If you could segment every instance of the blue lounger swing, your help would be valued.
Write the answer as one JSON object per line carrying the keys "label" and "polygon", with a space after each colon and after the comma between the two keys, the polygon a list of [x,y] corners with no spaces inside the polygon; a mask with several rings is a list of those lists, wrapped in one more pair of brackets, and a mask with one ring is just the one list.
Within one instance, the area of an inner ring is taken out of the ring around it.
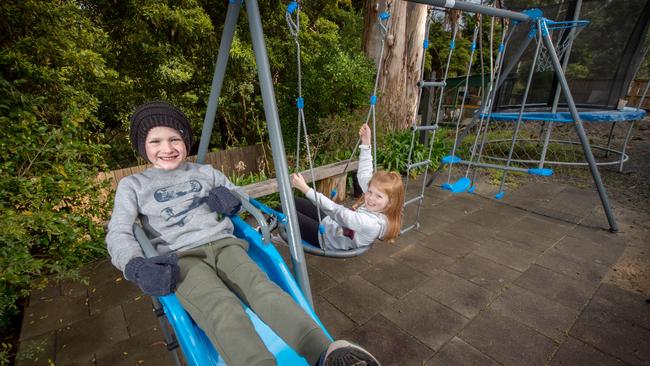
{"label": "blue lounger swing", "polygon": [[[253,260],[268,276],[275,283],[292,297],[320,326],[329,335],[306,299],[281,256],[270,242],[267,229],[263,235],[238,216],[230,216],[234,226],[234,234],[239,238],[246,240],[249,244],[248,254]],[[216,365],[221,366],[226,365],[207,336],[191,318],[174,293],[154,299],[160,303],[169,323],[173,329],[178,342],[189,365],[196,366]],[[279,337],[249,308],[245,306],[247,314],[251,320],[258,334],[268,349],[276,358],[278,365],[308,365],[305,359],[298,354]],[[135,223],[134,233],[147,257],[158,255],[141,227]],[[260,224],[266,229],[265,223],[259,211],[249,202],[242,200],[243,207],[257,218],[262,218]],[[166,333],[167,342],[169,348],[170,338]],[[180,364],[177,358],[176,363]]]}

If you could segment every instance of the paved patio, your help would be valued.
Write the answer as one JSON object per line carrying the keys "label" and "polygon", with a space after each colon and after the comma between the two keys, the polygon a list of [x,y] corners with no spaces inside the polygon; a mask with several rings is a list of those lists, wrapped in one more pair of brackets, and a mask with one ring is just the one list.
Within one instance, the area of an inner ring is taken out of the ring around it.
{"label": "paved patio", "polygon": [[[596,193],[567,186],[545,183],[529,183],[498,202],[480,195],[452,195],[435,187],[427,190],[421,227],[402,236],[395,245],[379,243],[363,256],[346,260],[308,257],[308,265],[316,311],[333,336],[353,340],[367,347],[386,365],[650,365],[650,223],[650,211],[638,212],[616,206],[615,213],[621,229],[618,234],[609,233]],[[17,365],[48,365],[48,358],[58,365],[172,365],[149,299],[145,297],[105,260],[85,268],[91,284],[64,283],[33,294],[25,313],[21,335],[21,355],[32,357],[18,361]],[[286,247],[279,247],[286,259]]]}

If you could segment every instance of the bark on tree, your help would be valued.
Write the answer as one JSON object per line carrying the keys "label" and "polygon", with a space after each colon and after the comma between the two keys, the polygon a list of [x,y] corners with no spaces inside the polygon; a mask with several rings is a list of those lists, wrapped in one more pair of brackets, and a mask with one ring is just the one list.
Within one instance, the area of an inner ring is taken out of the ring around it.
{"label": "bark on tree", "polygon": [[364,53],[378,64],[380,56],[382,34],[378,26],[378,14],[382,11],[386,11],[389,4],[390,18],[388,22],[388,32],[385,42],[383,61],[378,87],[377,118],[378,128],[403,128],[411,125],[417,117],[418,82],[420,77],[420,71],[423,54],[423,44],[427,10],[427,5],[413,3],[405,1],[379,0],[367,0],[365,4],[364,21]]}

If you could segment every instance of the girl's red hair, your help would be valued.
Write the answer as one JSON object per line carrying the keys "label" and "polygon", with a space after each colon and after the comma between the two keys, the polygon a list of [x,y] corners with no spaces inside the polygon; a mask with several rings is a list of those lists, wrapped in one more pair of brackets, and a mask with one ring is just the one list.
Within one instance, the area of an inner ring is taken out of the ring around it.
{"label": "girl's red hair", "polygon": [[[399,234],[401,227],[402,215],[404,199],[404,188],[401,176],[395,172],[388,172],[383,170],[375,171],[368,185],[373,185],[387,196],[389,201],[385,209],[382,213],[386,215],[388,220],[388,227],[382,238],[392,243]],[[355,205],[356,208],[365,201],[363,195]]]}

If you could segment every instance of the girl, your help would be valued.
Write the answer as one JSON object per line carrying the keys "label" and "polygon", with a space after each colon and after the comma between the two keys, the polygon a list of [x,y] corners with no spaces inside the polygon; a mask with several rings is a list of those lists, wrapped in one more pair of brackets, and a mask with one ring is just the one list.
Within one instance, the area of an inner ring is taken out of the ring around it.
{"label": "girl", "polygon": [[319,246],[318,233],[318,215],[316,203],[317,198],[323,218],[322,225],[325,227],[323,249],[348,250],[370,245],[378,238],[392,242],[400,233],[402,209],[404,198],[404,192],[403,183],[400,175],[394,172],[378,171],[373,174],[372,154],[370,150],[371,132],[367,123],[360,126],[359,135],[361,139],[359,165],[357,177],[364,194],[355,204],[351,210],[332,201],[328,198],[310,188],[301,174],[293,174],[292,179],[293,186],[303,192],[308,199],[300,198],[295,199],[301,235],[304,240],[316,246]]}

